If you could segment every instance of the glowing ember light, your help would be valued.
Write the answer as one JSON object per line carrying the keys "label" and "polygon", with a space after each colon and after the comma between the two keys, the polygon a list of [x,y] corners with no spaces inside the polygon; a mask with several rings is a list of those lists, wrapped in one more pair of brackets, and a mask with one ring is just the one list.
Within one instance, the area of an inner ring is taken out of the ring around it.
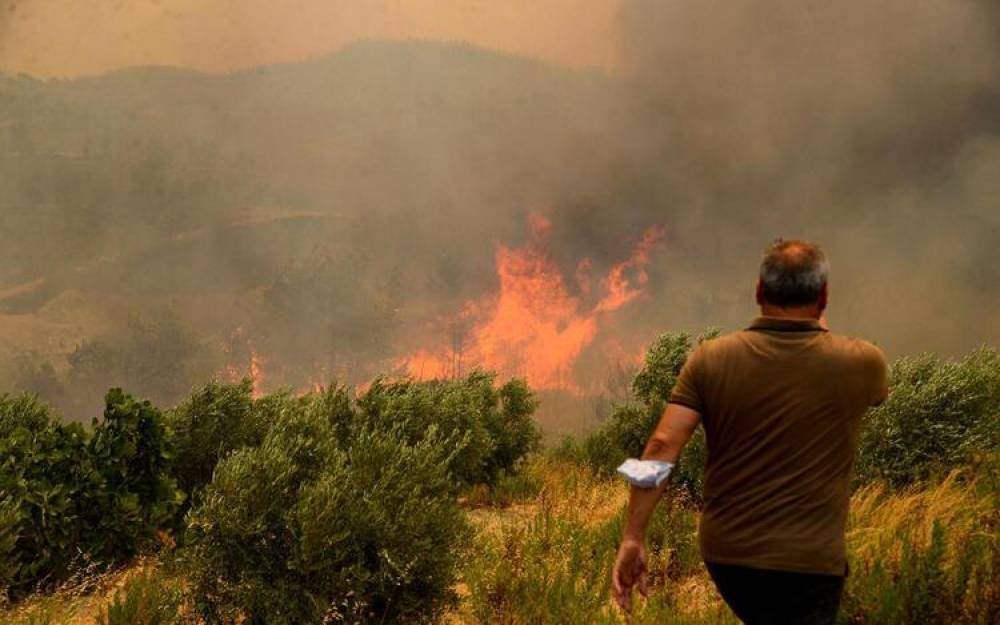
{"label": "glowing ember light", "polygon": [[[649,279],[645,270],[654,249],[664,238],[665,230],[658,226],[648,229],[637,247],[628,259],[614,266],[601,282],[607,293],[593,309],[581,313],[582,301],[570,292],[561,273],[545,252],[544,240],[551,228],[550,220],[534,213],[529,218],[532,239],[522,248],[497,245],[496,268],[499,281],[499,293],[482,301],[468,304],[460,316],[470,328],[460,341],[452,341],[451,351],[422,349],[400,359],[396,364],[414,378],[421,379],[456,377],[475,367],[497,371],[502,378],[523,377],[533,388],[581,391],[573,379],[573,367],[583,349],[592,343],[597,333],[600,317],[616,310],[639,297]],[[581,293],[587,295],[591,289],[589,275],[591,261],[583,258],[578,265],[575,278]]]}
{"label": "glowing ember light", "polygon": [[248,374],[252,382],[252,397],[257,398],[263,397],[262,385],[265,378],[263,366],[266,361],[258,352],[241,327],[237,327],[230,336],[230,343],[228,350],[232,359],[237,353],[236,360],[241,360],[243,356],[247,358],[247,367],[241,367],[231,362],[224,367],[223,377],[230,382],[237,383]]}
{"label": "glowing ember light", "polygon": [[264,360],[252,345],[249,345],[250,358],[249,369],[250,376],[252,383],[252,397],[256,399],[263,397],[262,385],[264,380],[264,375],[262,367]]}

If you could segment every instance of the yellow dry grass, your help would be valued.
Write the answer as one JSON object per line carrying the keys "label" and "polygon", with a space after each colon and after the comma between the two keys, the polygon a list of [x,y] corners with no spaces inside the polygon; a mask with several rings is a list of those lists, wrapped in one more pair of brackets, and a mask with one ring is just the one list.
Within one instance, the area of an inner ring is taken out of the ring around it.
{"label": "yellow dry grass", "polygon": [[990,501],[977,496],[975,487],[960,472],[954,472],[936,486],[891,493],[881,484],[868,485],[856,492],[851,501],[847,538],[850,551],[862,562],[871,562],[878,558],[884,564],[897,564],[902,557],[903,542],[899,538],[905,534],[909,539],[911,548],[922,550],[930,543],[935,524],[945,528],[948,535],[945,563],[950,562],[971,534],[982,529],[984,517],[990,513]]}
{"label": "yellow dry grass", "polygon": [[155,561],[143,559],[128,568],[69,582],[53,593],[38,595],[5,612],[0,610],[0,621],[6,625],[93,625],[97,623],[98,615],[120,589],[131,579],[156,567]]}

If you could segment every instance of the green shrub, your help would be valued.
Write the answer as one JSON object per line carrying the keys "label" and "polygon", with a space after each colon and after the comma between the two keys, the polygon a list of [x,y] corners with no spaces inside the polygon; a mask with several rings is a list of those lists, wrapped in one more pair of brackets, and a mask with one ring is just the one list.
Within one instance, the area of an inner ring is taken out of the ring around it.
{"label": "green shrub", "polygon": [[12,584],[16,581],[20,565],[17,553],[18,528],[20,519],[20,511],[13,498],[5,495],[0,501],[0,607],[3,603],[3,600]]}
{"label": "green shrub", "polygon": [[465,439],[462,450],[455,455],[449,467],[458,487],[481,483],[492,484],[502,472],[513,470],[517,462],[538,445],[540,434],[531,418],[537,403],[524,382],[512,381],[497,389],[494,384],[496,375],[479,372],[475,372],[463,379],[426,382],[377,380],[358,401],[362,426],[381,430],[398,429],[410,443],[419,441],[433,425],[445,436]]}
{"label": "green shrub", "polygon": [[170,450],[162,414],[147,402],[139,403],[116,389],[108,393],[104,420],[96,422],[90,435],[78,424],[60,425],[52,422],[33,430],[23,426],[14,428],[8,436],[0,437],[0,493],[4,493],[0,518],[0,563],[11,594],[18,597],[39,586],[51,587],[67,577],[81,561],[93,564],[107,564],[123,561],[137,552],[169,517],[178,500],[178,493],[169,474]]}
{"label": "green shrub", "polygon": [[16,428],[24,428],[31,432],[37,432],[43,430],[51,424],[52,420],[49,409],[35,394],[25,394],[18,395],[0,394],[0,438],[5,438],[11,435]]}
{"label": "green shrub", "polygon": [[253,382],[248,378],[235,385],[214,381],[196,390],[186,401],[166,414],[172,430],[176,457],[175,474],[180,488],[191,497],[211,481],[213,471],[220,458],[238,448],[260,445],[269,423],[263,416],[274,411],[269,409],[277,402],[273,399],[265,403],[253,401]]}
{"label": "green shrub", "polygon": [[145,571],[125,582],[123,587],[117,590],[110,601],[99,612],[96,619],[98,625],[170,625],[179,621],[179,613],[184,600],[184,596],[181,586],[174,580],[167,579],[160,571]]}
{"label": "green shrub", "polygon": [[90,470],[85,431],[78,425],[63,426],[50,425],[35,432],[21,426],[0,440],[0,492],[6,496],[3,533],[8,537],[5,551],[9,593],[16,598],[40,585],[51,585],[66,577],[76,557],[83,527],[78,514],[85,492],[90,486],[85,477]]}
{"label": "green shrub", "polygon": [[503,507],[516,503],[528,502],[538,496],[543,486],[540,476],[531,472],[521,470],[512,474],[502,473],[489,491],[489,501],[491,505]]}
{"label": "green shrub", "polygon": [[337,440],[335,427],[322,411],[306,409],[288,413],[272,427],[259,447],[238,450],[221,461],[200,505],[189,515],[189,544],[182,553],[198,610],[209,623],[243,619],[251,623],[432,623],[454,600],[457,556],[466,535],[465,519],[452,495],[454,488],[446,466],[461,449],[461,442],[439,434],[432,426],[417,443],[407,443],[402,429],[365,429],[355,432],[347,442]]}
{"label": "green shrub", "polygon": [[[521,461],[531,452],[539,448],[541,437],[540,432],[532,417],[538,406],[537,399],[524,381],[515,379],[501,386],[496,394],[499,404],[497,409],[493,394],[487,394],[485,400],[490,403],[485,411],[487,429],[495,442],[493,454],[487,460],[486,473],[491,482],[503,474],[510,474]],[[475,378],[478,384],[488,383],[492,388],[493,376],[487,376],[483,379]]]}
{"label": "green shrub", "polygon": [[[692,348],[692,338],[686,333],[667,334],[660,335],[647,352],[643,366],[634,378],[632,388],[640,403],[636,405],[616,405],[607,421],[596,431],[585,438],[579,451],[587,463],[600,474],[610,475],[625,458],[641,456],[648,440],[662,415],[678,376]],[[687,445],[672,477],[672,483],[691,501],[700,503],[705,459],[707,454],[703,429],[699,428]],[[698,343],[719,336],[718,329],[709,329],[696,339]]]}
{"label": "green shrub", "polygon": [[157,530],[166,524],[184,497],[172,476],[173,452],[164,415],[148,401],[138,401],[118,389],[111,389],[106,396],[106,408],[101,422],[96,420],[87,446],[88,470],[83,476],[88,486],[83,492],[80,519],[86,529],[85,553],[101,561],[117,562],[134,555],[144,542],[151,540]]}
{"label": "green shrub", "polygon": [[893,364],[889,400],[871,411],[862,433],[857,464],[858,478],[863,482],[881,479],[899,486],[927,479],[967,465],[979,454],[1000,448],[1000,354],[994,349],[981,349],[958,361],[947,361],[931,355],[900,359]]}

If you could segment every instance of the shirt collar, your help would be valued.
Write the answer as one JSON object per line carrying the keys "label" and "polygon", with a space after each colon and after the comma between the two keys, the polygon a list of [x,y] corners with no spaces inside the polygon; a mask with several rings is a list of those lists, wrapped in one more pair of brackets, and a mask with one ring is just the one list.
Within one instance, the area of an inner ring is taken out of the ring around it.
{"label": "shirt collar", "polygon": [[757,330],[787,332],[826,332],[817,319],[795,319],[761,316],[753,320],[747,330]]}

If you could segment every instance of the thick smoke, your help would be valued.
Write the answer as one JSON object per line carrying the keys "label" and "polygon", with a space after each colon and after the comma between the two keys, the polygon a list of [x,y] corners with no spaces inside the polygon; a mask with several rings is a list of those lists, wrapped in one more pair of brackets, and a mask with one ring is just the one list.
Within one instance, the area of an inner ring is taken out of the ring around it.
{"label": "thick smoke", "polygon": [[658,309],[668,318],[690,326],[707,317],[735,325],[750,312],[753,265],[760,248],[773,236],[806,236],[827,245],[834,264],[832,320],[840,330],[868,335],[897,355],[931,349],[951,354],[998,338],[998,246],[1000,231],[1000,12],[990,0],[901,2],[740,0],[723,2],[630,0],[622,11],[623,39],[641,125],[650,172],[659,172],[662,202],[650,201],[650,211],[668,210],[673,231],[683,238],[662,278],[671,285],[661,290]]}
{"label": "thick smoke", "polygon": [[[469,301],[481,302],[497,291],[496,245],[516,248],[530,241],[528,214],[539,213],[551,222],[545,249],[583,311],[592,310],[604,294],[586,291],[574,278],[586,257],[593,284],[627,258],[644,231],[657,224],[666,227],[665,243],[649,256],[647,295],[600,319],[598,331],[569,374],[581,389],[626,376],[610,354],[634,355],[660,331],[740,328],[753,314],[753,282],[760,251],[773,237],[807,237],[826,245],[833,264],[831,322],[837,330],[877,340],[893,356],[932,350],[951,355],[1000,339],[1000,13],[993,0],[696,1],[625,0],[620,13],[621,76],[570,70],[460,44],[365,42],[316,61],[216,75],[149,66],[71,82],[0,77],[0,224],[0,342],[9,354],[0,373],[22,387],[68,392],[84,383],[90,403],[100,386],[183,374],[184,385],[251,359],[266,372],[265,386],[304,385],[331,377],[358,384],[394,367],[400,354],[463,342],[456,318]],[[179,344],[191,355],[183,368],[157,368]],[[178,383],[143,392],[169,402]]]}

